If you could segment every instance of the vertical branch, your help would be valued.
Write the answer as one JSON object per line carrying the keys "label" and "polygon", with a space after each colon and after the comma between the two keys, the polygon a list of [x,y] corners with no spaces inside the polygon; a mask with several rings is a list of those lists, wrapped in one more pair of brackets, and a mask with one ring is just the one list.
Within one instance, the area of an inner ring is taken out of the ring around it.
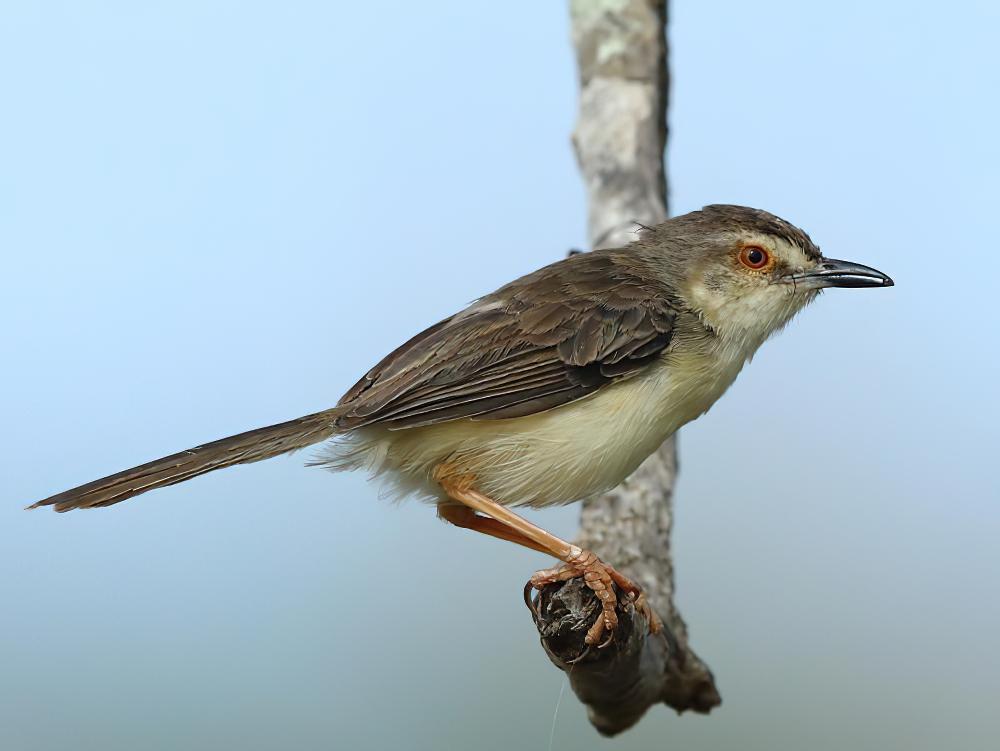
{"label": "vertical branch", "polygon": [[[646,623],[638,616],[623,618],[615,642],[603,649],[586,651],[582,636],[600,609],[595,596],[577,580],[548,587],[539,595],[537,625],[546,651],[557,666],[568,671],[573,692],[587,705],[591,722],[603,734],[612,735],[632,726],[651,705],[662,702],[677,710],[706,712],[721,702],[710,670],[690,648],[686,626],[674,604],[674,575],[670,547],[673,489],[677,471],[675,439],[671,438],[616,490],[583,503],[580,543],[640,583],[665,626],[662,633],[649,636]],[[572,139],[589,197],[589,234],[593,248],[628,244],[637,224],[657,224],[667,217],[667,189],[663,163],[667,132],[666,117],[669,84],[665,30],[667,13],[665,0],[571,0],[572,36],[577,55],[581,89],[579,119]]]}

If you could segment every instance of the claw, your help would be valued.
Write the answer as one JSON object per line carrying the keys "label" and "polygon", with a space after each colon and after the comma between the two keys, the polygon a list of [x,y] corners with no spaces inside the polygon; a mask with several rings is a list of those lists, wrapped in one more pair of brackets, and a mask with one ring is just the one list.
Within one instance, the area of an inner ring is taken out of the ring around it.
{"label": "claw", "polygon": [[584,650],[576,657],[570,660],[566,661],[566,665],[574,665],[582,661],[590,652],[591,646],[586,644]]}
{"label": "claw", "polygon": [[526,584],[523,591],[524,600],[527,607],[531,613],[536,625],[541,616],[532,597],[532,592],[534,588],[533,582],[530,579]]}
{"label": "claw", "polygon": [[649,633],[655,634],[662,630],[662,624],[659,618],[649,605],[644,593],[640,593],[634,600],[634,606],[635,610],[643,615],[648,625]]}
{"label": "claw", "polygon": [[[588,630],[585,636],[584,643],[589,646],[594,645],[600,640],[601,636],[604,632],[607,625],[602,613],[598,615],[596,620]],[[613,631],[610,632],[613,636]]]}

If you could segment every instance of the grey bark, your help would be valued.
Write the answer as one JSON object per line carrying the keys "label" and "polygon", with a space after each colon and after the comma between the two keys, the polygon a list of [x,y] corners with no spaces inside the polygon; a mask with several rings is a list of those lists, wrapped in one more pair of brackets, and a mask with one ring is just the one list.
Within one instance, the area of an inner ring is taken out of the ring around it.
{"label": "grey bark", "polygon": [[[548,587],[537,596],[535,618],[542,644],[551,660],[568,674],[571,687],[587,708],[591,723],[604,735],[613,735],[635,724],[650,706],[662,702],[680,712],[688,710],[706,713],[721,702],[710,670],[689,646],[687,628],[673,602],[674,580],[670,546],[673,489],[677,470],[675,439],[670,439],[619,487],[604,496],[584,501],[579,542],[640,584],[665,625],[663,631],[651,636],[641,615],[624,614],[614,642],[601,649],[585,649],[582,637],[601,609],[597,600],[579,579]],[[593,248],[629,243],[638,224],[657,224],[667,217],[667,192],[663,161],[667,135],[666,120],[668,86],[665,0],[571,0],[572,36],[577,55],[581,89],[579,114],[573,141],[589,199],[589,234]]]}

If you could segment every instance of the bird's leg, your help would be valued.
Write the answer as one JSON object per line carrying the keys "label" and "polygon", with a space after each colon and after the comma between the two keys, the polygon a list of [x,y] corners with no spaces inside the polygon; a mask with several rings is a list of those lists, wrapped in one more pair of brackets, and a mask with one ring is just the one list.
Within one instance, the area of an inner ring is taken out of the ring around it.
{"label": "bird's leg", "polygon": [[550,554],[549,550],[504,523],[492,518],[478,514],[470,506],[458,505],[443,502],[438,504],[438,514],[440,518],[458,527],[469,529],[497,538],[515,543],[539,552]]}
{"label": "bird's leg", "polygon": [[651,632],[659,631],[662,624],[648,605],[640,587],[612,567],[602,562],[596,555],[545,531],[474,489],[473,479],[453,472],[444,464],[435,470],[434,478],[451,498],[470,509],[472,514],[464,514],[446,506],[439,506],[439,515],[452,523],[553,555],[564,562],[563,566],[537,572],[531,577],[530,584],[537,589],[554,582],[580,577],[602,602],[602,614],[586,633],[585,642],[590,645],[599,643],[606,630],[612,636],[618,624],[614,584],[621,588],[647,620]]}

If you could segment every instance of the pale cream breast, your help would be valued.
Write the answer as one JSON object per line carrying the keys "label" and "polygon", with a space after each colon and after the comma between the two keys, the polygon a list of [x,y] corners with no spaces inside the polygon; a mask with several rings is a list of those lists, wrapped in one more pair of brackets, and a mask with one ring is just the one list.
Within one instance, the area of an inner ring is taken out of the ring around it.
{"label": "pale cream breast", "polygon": [[321,463],[333,469],[365,469],[385,483],[392,496],[416,495],[431,500],[442,499],[443,493],[431,477],[438,464],[447,463],[457,472],[474,476],[478,488],[498,501],[511,506],[545,506],[572,502],[616,486],[680,426],[700,415],[726,390],[738,373],[745,358],[720,358],[717,353],[683,356],[669,355],[642,374],[606,387],[585,398],[539,414],[504,420],[461,420],[396,431],[377,426],[360,429],[334,443]]}

